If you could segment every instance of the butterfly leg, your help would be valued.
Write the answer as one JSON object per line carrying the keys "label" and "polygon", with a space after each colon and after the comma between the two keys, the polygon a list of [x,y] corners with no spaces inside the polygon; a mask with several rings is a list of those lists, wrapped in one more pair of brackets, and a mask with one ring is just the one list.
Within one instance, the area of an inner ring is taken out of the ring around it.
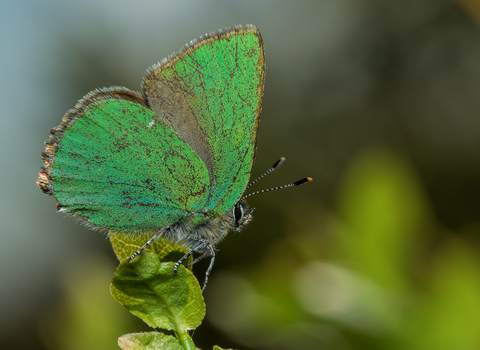
{"label": "butterfly leg", "polygon": [[[173,274],[177,274],[178,267],[189,257],[193,254],[198,252],[198,251],[203,249],[205,248],[204,244],[202,244],[191,250],[187,253],[179,260],[177,262],[174,266],[173,273]],[[190,265],[194,264],[192,263],[193,264],[188,264]],[[195,262],[197,259],[194,261]]]}
{"label": "butterfly leg", "polygon": [[215,251],[214,249],[210,243],[206,242],[206,244],[211,256],[211,259],[210,264],[206,272],[205,279],[202,289],[202,293],[204,291],[207,285],[209,276],[212,270],[214,264],[215,258]]}
{"label": "butterfly leg", "polygon": [[130,263],[135,257],[139,255],[150,245],[157,239],[158,239],[160,235],[167,231],[170,227],[171,226],[166,226],[160,230],[150,239],[137,251],[129,258],[128,258],[127,262]]}
{"label": "butterfly leg", "polygon": [[208,255],[205,254],[203,254],[199,256],[193,261],[191,263],[187,265],[187,267],[191,267],[192,266],[198,262],[202,260]]}
{"label": "butterfly leg", "polygon": [[[202,292],[204,291],[208,282],[208,278],[212,270],[214,264],[215,258],[215,251],[212,245],[208,241],[202,240],[200,244],[195,248],[191,250],[180,259],[174,266],[173,273],[176,274],[179,266],[189,257],[193,254],[199,251],[203,250],[207,250],[211,258],[210,264],[206,272],[205,280],[202,288]],[[199,257],[197,258],[191,263],[187,266],[190,266],[204,258],[208,254],[204,253]]]}

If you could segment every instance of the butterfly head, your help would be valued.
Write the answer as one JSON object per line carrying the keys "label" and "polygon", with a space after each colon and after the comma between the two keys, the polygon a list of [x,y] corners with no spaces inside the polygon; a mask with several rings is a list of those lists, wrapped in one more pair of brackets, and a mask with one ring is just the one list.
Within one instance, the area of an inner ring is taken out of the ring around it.
{"label": "butterfly head", "polygon": [[248,205],[245,200],[240,200],[240,201],[236,203],[232,210],[232,213],[234,221],[234,229],[238,231],[239,231],[249,223],[252,219],[252,214],[255,209],[255,208],[250,209]]}

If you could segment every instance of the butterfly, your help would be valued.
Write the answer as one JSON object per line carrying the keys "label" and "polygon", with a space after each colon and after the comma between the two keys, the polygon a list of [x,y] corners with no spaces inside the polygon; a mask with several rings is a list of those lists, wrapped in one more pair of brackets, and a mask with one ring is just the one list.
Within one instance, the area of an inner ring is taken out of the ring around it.
{"label": "butterfly", "polygon": [[[151,233],[153,237],[127,261],[132,260],[157,238],[161,237],[171,242],[184,244],[190,251],[175,265],[174,274],[182,262],[195,252],[201,255],[193,262],[210,255],[211,259],[204,283],[205,289],[215,258],[215,247],[232,230],[240,231],[251,220],[253,211],[247,204],[243,195],[246,190],[255,156],[257,137],[265,79],[265,58],[262,37],[255,25],[245,25],[211,33],[192,41],[181,49],[148,69],[139,92],[120,87],[97,89],[89,93],[67,112],[59,126],[52,129],[42,156],[44,163],[37,182],[43,192],[56,198],[58,211],[79,218],[91,228],[127,234]],[[299,185],[312,180],[307,178],[282,187]],[[279,160],[267,173],[272,171],[284,160]]]}

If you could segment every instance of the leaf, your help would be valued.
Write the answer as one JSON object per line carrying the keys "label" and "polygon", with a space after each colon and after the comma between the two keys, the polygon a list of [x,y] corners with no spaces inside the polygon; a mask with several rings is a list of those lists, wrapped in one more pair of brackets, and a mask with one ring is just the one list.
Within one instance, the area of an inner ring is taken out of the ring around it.
{"label": "leaf", "polygon": [[[154,233],[153,231],[150,236],[148,234],[132,235],[126,235],[122,233],[114,232],[109,232],[110,240],[115,253],[119,261],[125,261],[143,246]],[[146,248],[144,252],[152,252],[156,254],[162,262],[170,261],[172,262],[176,262],[190,250],[182,245],[178,244],[174,245],[161,238],[159,238]],[[187,259],[187,263],[191,262]]]}
{"label": "leaf", "polygon": [[144,252],[131,263],[124,262],[119,265],[113,278],[110,290],[114,298],[131,312],[152,327],[173,330],[183,334],[188,330],[198,327],[205,315],[205,305],[199,284],[191,272],[181,265],[176,275],[173,274],[174,262],[162,263],[156,255],[150,252]]}
{"label": "leaf", "polygon": [[213,347],[213,350],[234,350],[232,349],[224,349],[216,345]]}
{"label": "leaf", "polygon": [[158,332],[150,332],[146,333],[136,333],[126,334],[118,338],[118,344],[122,350],[183,350],[183,347],[179,343],[175,337],[171,336]]}

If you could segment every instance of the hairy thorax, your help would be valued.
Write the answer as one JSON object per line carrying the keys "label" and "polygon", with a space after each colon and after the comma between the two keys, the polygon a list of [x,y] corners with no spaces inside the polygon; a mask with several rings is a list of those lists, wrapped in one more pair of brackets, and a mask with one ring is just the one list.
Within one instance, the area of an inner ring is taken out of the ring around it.
{"label": "hairy thorax", "polygon": [[[215,217],[208,217],[208,213],[199,215],[205,215],[209,218],[203,223],[197,224],[198,221],[195,215],[187,217],[181,221],[169,226],[161,236],[174,244],[180,243],[191,249],[193,249],[198,246],[200,242],[208,242],[213,247],[224,239],[230,230],[240,231],[251,220],[251,216],[239,218],[235,216],[235,205],[223,215]],[[248,211],[248,205],[244,202],[240,204],[243,213]]]}

